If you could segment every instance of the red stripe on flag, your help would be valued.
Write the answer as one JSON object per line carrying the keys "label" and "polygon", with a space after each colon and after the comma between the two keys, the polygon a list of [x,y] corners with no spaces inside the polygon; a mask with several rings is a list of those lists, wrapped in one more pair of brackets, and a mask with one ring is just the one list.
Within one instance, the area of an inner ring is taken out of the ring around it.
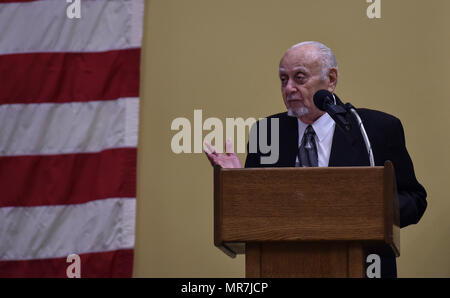
{"label": "red stripe on flag", "polygon": [[105,52],[87,53],[32,53],[0,55],[0,80],[2,87],[0,94],[0,104],[53,102],[54,103],[107,100],[125,97],[139,97],[139,91],[140,49],[126,49]]}
{"label": "red stripe on flag", "polygon": [[[132,277],[132,269],[134,253],[133,250],[117,250],[115,251],[80,254],[80,270],[82,278],[121,278]],[[46,259],[30,260],[8,261],[0,261],[0,278],[9,278],[43,277],[42,278],[58,277],[62,278],[67,276],[66,272],[71,263],[67,263],[67,257],[63,258]]]}
{"label": "red stripe on flag", "polygon": [[40,156],[22,156],[0,157],[0,188],[2,192],[0,198],[0,207],[32,206],[74,204],[79,204],[98,199],[128,197],[136,198],[136,170],[137,148],[122,148],[106,150],[99,153],[86,153]]}

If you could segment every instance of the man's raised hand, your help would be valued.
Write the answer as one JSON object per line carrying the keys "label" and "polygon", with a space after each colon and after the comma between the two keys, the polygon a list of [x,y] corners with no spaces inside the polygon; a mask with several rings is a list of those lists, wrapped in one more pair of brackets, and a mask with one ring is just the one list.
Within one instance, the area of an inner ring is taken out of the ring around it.
{"label": "man's raised hand", "polygon": [[218,153],[215,147],[207,141],[204,142],[205,146],[204,150],[210,162],[213,166],[218,165],[223,168],[242,168],[241,162],[237,156],[234,152],[233,142],[227,138],[225,146],[225,153]]}

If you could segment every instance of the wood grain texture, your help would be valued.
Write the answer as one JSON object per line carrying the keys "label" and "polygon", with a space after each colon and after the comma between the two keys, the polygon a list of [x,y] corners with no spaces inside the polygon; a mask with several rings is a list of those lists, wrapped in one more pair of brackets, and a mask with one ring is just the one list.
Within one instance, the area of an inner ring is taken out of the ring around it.
{"label": "wood grain texture", "polygon": [[246,277],[251,278],[310,278],[325,277],[329,278],[364,277],[363,251],[361,243],[355,242],[329,242],[325,243],[315,242],[284,242],[282,243],[248,243],[246,251]]}
{"label": "wood grain texture", "polygon": [[362,243],[358,242],[347,242],[348,246],[347,251],[348,254],[347,259],[348,262],[347,267],[348,270],[347,277],[354,278],[361,278],[365,277],[364,267],[364,254],[363,247]]}
{"label": "wood grain texture", "polygon": [[247,243],[246,245],[245,258],[246,266],[245,275],[246,273],[246,278],[261,278],[261,244],[259,243]]}

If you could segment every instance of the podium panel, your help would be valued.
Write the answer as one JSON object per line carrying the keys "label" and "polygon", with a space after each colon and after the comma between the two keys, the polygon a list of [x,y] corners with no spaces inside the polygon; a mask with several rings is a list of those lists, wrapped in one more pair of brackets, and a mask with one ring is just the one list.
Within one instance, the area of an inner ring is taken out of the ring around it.
{"label": "podium panel", "polygon": [[391,162],[387,161],[384,167],[287,168],[227,169],[215,167],[214,172],[214,244],[232,258],[237,254],[246,254],[246,277],[363,277],[363,248],[369,246],[388,245],[399,257],[399,216],[394,169]]}

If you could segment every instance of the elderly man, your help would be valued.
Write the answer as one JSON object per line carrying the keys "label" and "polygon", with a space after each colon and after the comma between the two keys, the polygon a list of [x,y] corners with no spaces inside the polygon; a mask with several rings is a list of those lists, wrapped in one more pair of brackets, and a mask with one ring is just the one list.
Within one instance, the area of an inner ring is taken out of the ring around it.
{"label": "elderly man", "polygon": [[[318,90],[325,89],[333,94],[338,80],[338,70],[335,56],[329,48],[318,42],[303,42],[289,48],[280,61],[279,70],[282,96],[288,112],[269,116],[268,119],[276,118],[279,122],[279,158],[276,163],[268,165],[260,163],[262,152],[248,153],[244,167],[283,167],[306,166],[366,166],[370,164],[365,145],[356,123],[352,123],[352,128],[348,133],[340,128],[328,114],[318,109],[314,104],[313,97]],[[387,159],[393,162],[396,174],[400,213],[400,223],[401,227],[417,223],[422,216],[427,206],[425,189],[420,185],[416,179],[412,162],[406,148],[403,128],[400,121],[395,117],[382,112],[365,109],[357,109],[364,124],[372,146],[376,165],[382,166]],[[232,142],[226,141],[226,154],[218,154],[214,147],[206,143],[209,149],[206,153],[211,163],[226,168],[232,168],[241,167],[239,159],[232,151]],[[397,276],[395,257],[392,251],[388,250],[367,251],[381,256],[381,277],[393,277]],[[342,105],[341,101],[336,96],[336,105]],[[271,132],[270,125],[271,121],[267,121],[269,127],[266,131]]]}

